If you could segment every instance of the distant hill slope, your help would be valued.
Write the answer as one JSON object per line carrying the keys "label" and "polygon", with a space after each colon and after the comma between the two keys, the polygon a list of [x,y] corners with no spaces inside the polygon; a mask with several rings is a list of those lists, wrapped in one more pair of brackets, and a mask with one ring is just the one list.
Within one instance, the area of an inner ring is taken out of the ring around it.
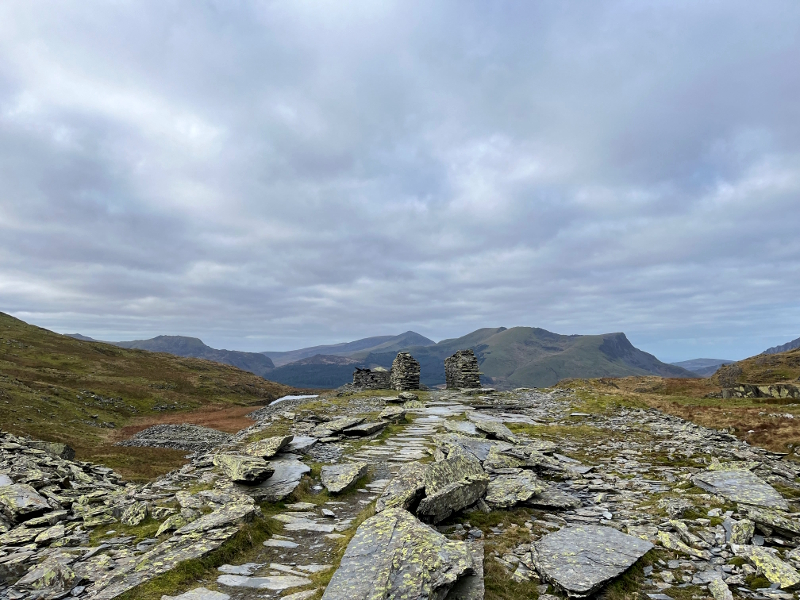
{"label": "distant hill slope", "polygon": [[[565,378],[620,377],[632,375],[657,375],[667,377],[692,378],[697,376],[686,369],[661,362],[653,356],[634,347],[623,333],[596,335],[560,335],[539,328],[519,327],[509,328],[480,329],[461,338],[442,341],[432,346],[407,348],[421,364],[421,379],[428,387],[444,383],[443,360],[457,350],[469,348],[474,349],[480,365],[483,381],[501,387],[544,387],[552,385]],[[394,357],[393,353],[370,353],[365,362],[389,367]]]}
{"label": "distant hill slope", "polygon": [[271,358],[277,367],[317,355],[334,356],[345,356],[358,359],[363,359],[372,352],[396,352],[403,348],[414,346],[424,347],[435,344],[434,341],[412,331],[408,331],[402,334],[393,336],[381,336],[366,338],[350,342],[330,345],[323,345],[283,352],[266,351],[261,353]]}
{"label": "distant hill slope", "polygon": [[191,337],[162,335],[148,340],[140,340],[116,342],[109,342],[115,345],[124,348],[146,350],[153,352],[164,352],[178,356],[200,358],[230,365],[266,378],[275,366],[270,358],[260,353],[222,350],[212,348],[204,344],[200,339]]}
{"label": "distant hill slope", "polygon": [[283,395],[298,392],[295,388],[272,382],[234,367],[198,359],[117,347],[105,343],[81,341],[27,324],[4,313],[0,313],[0,429],[53,441],[64,441],[77,449],[79,458],[97,460],[118,468],[137,460],[138,449],[107,446],[109,435],[135,418],[200,408],[211,404],[250,405],[265,404]]}
{"label": "distant hill slope", "polygon": [[764,351],[764,354],[775,354],[789,351],[800,347],[800,338],[798,338],[785,344],[773,347],[768,349]]}
{"label": "distant hill slope", "polygon": [[90,337],[77,333],[74,333],[70,334],[63,334],[67,336],[78,340],[94,342],[95,341],[99,341]]}
{"label": "distant hill slope", "polygon": [[800,347],[779,353],[762,354],[739,361],[722,369],[710,379],[713,383],[719,383],[721,373],[730,376],[738,382],[757,384],[768,384],[785,382],[790,383],[800,384]]}
{"label": "distant hill slope", "polygon": [[364,363],[348,357],[327,355],[316,355],[311,357],[280,366],[271,371],[270,378],[275,381],[286,384],[306,388],[315,388],[326,389],[335,388],[352,381],[354,369],[358,367],[365,367]]}
{"label": "distant hill slope", "polygon": [[703,377],[709,377],[715,373],[720,366],[730,364],[736,361],[723,359],[692,359],[689,360],[671,363],[670,364],[684,368]]}

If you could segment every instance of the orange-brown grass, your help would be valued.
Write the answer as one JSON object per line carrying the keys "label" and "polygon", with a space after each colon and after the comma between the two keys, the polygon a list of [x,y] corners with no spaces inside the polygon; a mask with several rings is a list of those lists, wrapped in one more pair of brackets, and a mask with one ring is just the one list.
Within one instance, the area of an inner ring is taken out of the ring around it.
{"label": "orange-brown grass", "polygon": [[210,428],[230,433],[235,433],[254,424],[253,420],[247,416],[261,406],[235,406],[219,404],[213,404],[194,410],[176,413],[153,414],[133,419],[131,423],[115,431],[113,437],[120,440],[125,439],[151,426],[161,424],[191,424]]}

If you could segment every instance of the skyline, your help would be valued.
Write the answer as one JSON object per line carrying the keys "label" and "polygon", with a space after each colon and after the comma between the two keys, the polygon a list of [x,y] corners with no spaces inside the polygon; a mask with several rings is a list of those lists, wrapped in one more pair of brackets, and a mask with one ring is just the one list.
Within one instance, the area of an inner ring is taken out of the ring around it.
{"label": "skyline", "polygon": [[0,310],[47,329],[111,340],[143,339],[162,334],[196,336],[212,347],[252,351],[277,351],[413,330],[439,342],[484,327],[532,326],[563,334],[625,333],[635,346],[669,362],[705,357],[737,360],[800,337],[800,70],[800,4],[789,1],[706,3],[596,2],[575,7],[559,3],[385,2],[30,2],[11,0],[0,5]]}

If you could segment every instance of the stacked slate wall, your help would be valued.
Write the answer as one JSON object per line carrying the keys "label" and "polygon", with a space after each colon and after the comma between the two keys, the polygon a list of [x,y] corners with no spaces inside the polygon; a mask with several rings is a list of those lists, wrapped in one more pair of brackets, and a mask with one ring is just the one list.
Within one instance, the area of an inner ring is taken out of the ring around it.
{"label": "stacked slate wall", "polygon": [[445,371],[446,385],[447,389],[472,388],[480,388],[479,364],[472,349],[460,350],[453,355],[445,359]]}

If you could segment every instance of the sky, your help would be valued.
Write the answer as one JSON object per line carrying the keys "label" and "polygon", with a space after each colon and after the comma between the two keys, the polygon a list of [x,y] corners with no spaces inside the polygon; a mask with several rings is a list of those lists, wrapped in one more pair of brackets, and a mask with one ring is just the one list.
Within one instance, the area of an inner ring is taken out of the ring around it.
{"label": "sky", "polygon": [[253,351],[282,350],[413,330],[436,340],[460,336],[480,327],[536,326],[564,334],[624,331],[635,345],[669,362],[700,357],[739,359],[800,336],[800,3],[796,1],[485,1],[4,0],[0,5],[0,310],[43,327],[108,340],[140,339],[162,334],[197,336],[213,347]]}

